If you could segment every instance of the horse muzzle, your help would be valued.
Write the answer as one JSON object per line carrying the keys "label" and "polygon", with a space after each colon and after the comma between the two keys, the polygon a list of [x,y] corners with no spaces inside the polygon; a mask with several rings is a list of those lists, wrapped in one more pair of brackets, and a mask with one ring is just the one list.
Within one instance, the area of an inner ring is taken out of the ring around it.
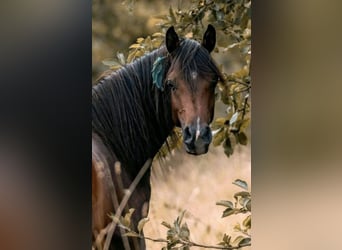
{"label": "horse muzzle", "polygon": [[209,144],[211,143],[212,139],[212,135],[210,127],[207,125],[203,125],[199,127],[194,125],[189,125],[191,126],[186,126],[183,130],[183,140],[187,153],[197,155],[204,154],[208,152]]}

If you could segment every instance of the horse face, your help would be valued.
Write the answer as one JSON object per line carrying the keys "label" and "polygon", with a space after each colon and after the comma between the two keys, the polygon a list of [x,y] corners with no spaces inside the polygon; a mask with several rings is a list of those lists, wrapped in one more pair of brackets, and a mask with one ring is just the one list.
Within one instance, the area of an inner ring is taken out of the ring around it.
{"label": "horse face", "polygon": [[[185,148],[188,153],[198,155],[206,153],[212,138],[212,133],[209,125],[213,118],[214,113],[215,95],[215,89],[218,77],[215,72],[208,73],[207,71],[205,74],[199,70],[190,70],[187,76],[184,76],[184,68],[179,65],[175,65],[175,67],[171,67],[166,77],[166,86],[171,92],[171,100],[172,116],[174,123],[182,128],[183,138]],[[215,29],[209,25],[202,42],[202,46],[210,53],[215,48]],[[166,34],[166,44],[167,48],[170,53],[179,46],[179,42],[178,37],[173,28],[170,28]],[[208,64],[207,60],[204,64]],[[208,53],[205,52],[208,58]]]}
{"label": "horse face", "polygon": [[215,99],[215,86],[216,80],[214,80],[203,78],[196,72],[192,72],[196,82],[196,90],[194,91],[190,88],[188,83],[183,79],[175,75],[171,72],[167,81],[168,88],[171,88],[171,98],[172,116],[174,123],[182,128],[183,134],[183,139],[187,153],[196,154],[197,155],[207,153],[209,145],[212,139],[212,134],[209,125],[213,118]]}

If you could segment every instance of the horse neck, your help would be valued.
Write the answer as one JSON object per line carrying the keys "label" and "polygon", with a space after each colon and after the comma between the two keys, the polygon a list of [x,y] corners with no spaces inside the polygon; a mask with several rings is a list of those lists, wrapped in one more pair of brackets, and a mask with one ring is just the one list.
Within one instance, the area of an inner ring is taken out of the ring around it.
{"label": "horse neck", "polygon": [[167,93],[155,88],[152,82],[151,72],[154,60],[158,57],[166,54],[165,49],[162,48],[140,59],[120,70],[114,73],[110,76],[101,80],[99,84],[93,88],[93,128],[111,149],[118,159],[124,164],[135,169],[142,166],[147,159],[155,156],[161,146],[165,141],[174,126],[172,120],[170,98]]}

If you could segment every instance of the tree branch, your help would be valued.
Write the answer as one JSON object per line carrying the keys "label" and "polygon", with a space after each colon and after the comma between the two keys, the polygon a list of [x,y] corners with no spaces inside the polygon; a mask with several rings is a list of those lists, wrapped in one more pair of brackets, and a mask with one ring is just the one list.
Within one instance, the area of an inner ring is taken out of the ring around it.
{"label": "tree branch", "polygon": [[[193,242],[189,240],[179,239],[179,243],[183,245],[181,247],[187,246],[192,247],[192,246],[204,248],[209,249],[214,249],[231,250],[238,249],[244,247],[251,246],[251,243],[241,244],[237,246],[227,246],[229,247],[223,246],[216,246],[200,244]],[[119,226],[128,231],[128,233],[132,233],[136,235],[129,235],[129,237],[136,237],[140,238],[154,242],[165,243],[170,243],[170,241],[168,240],[163,239],[159,238],[160,239],[154,239],[150,237],[139,234],[135,232],[129,228],[119,223]]]}
{"label": "tree branch", "polygon": [[114,231],[124,208],[126,205],[131,195],[135,189],[141,179],[149,167],[151,166],[152,160],[150,157],[145,163],[134,180],[131,184],[128,190],[122,200],[117,210],[116,211],[114,218],[110,225],[106,239],[104,247],[104,250],[108,250]]}

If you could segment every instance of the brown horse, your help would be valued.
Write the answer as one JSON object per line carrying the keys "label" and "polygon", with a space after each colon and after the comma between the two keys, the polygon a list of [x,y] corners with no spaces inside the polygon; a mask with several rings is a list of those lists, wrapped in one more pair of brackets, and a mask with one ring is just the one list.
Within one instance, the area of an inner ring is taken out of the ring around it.
{"label": "brown horse", "polygon": [[[223,79],[217,67],[210,56],[210,52],[214,49],[216,41],[216,30],[209,24],[201,43],[188,39],[179,39],[173,27],[168,28],[165,39],[165,45],[117,71],[99,80],[92,90],[92,127],[93,131],[92,142],[93,149],[92,160],[92,186],[93,232],[95,237],[110,221],[108,213],[115,213],[113,202],[113,195],[119,204],[123,196],[122,189],[127,189],[137,175],[140,169],[148,158],[153,158],[172,131],[176,125],[182,128],[184,145],[187,152],[196,155],[207,153],[212,137],[209,125],[214,116],[215,90],[218,80]],[[132,219],[133,228],[137,229],[137,224],[140,219],[147,216],[150,197],[150,168],[145,174],[132,194],[128,202],[128,207],[135,209]],[[116,228],[111,243],[111,249],[125,249],[125,241],[129,243],[131,249],[145,249],[145,243],[142,239],[139,243],[121,236],[120,230]],[[120,178],[115,174],[114,165],[118,161],[122,164]],[[112,179],[114,185],[110,185],[108,178]],[[108,168],[111,174],[105,174]]]}

